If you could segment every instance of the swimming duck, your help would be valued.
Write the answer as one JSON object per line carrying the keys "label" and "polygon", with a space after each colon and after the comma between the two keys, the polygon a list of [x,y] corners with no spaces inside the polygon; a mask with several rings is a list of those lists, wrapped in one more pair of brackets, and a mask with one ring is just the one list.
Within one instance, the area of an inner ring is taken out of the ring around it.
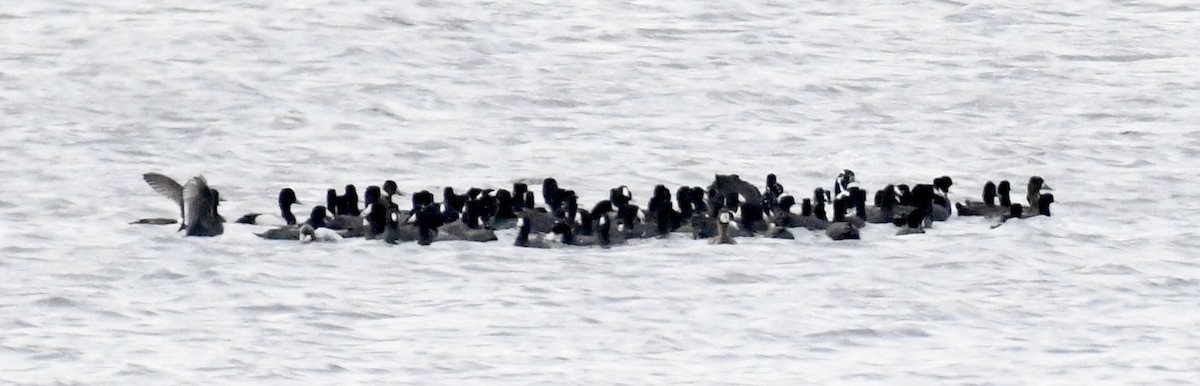
{"label": "swimming duck", "polygon": [[596,239],[599,246],[603,248],[608,248],[614,245],[619,245],[624,243],[624,239],[619,240],[615,240],[611,237],[612,227],[612,220],[609,215],[605,214],[598,217],[596,231]]}
{"label": "swimming duck", "polygon": [[1000,213],[1006,208],[996,206],[997,188],[996,184],[991,181],[987,181],[983,188],[982,197],[983,201],[967,201],[963,203],[956,203],[955,205],[959,216],[986,216],[993,213]]}
{"label": "swimming duck", "polygon": [[876,193],[876,206],[872,207],[866,208],[867,214],[866,219],[867,223],[880,224],[892,223],[895,218],[894,210],[897,203],[895,189],[893,185],[888,185]]}
{"label": "swimming duck", "polygon": [[932,209],[931,216],[934,221],[945,221],[950,217],[952,208],[951,201],[949,197],[949,190],[953,183],[952,179],[947,176],[942,176],[934,179],[933,184],[935,193],[933,199],[934,206]]}
{"label": "swimming duck", "polygon": [[858,229],[846,221],[845,213],[846,211],[846,197],[833,199],[833,220],[828,226],[826,230],[826,235],[834,240],[839,240],[858,239],[860,238]]}
{"label": "swimming duck", "polygon": [[361,214],[361,210],[358,206],[359,200],[356,187],[352,184],[345,185],[345,194],[338,197],[338,211],[333,212],[337,215],[360,216]]}
{"label": "swimming duck", "polygon": [[535,238],[530,237],[531,224],[522,216],[518,216],[516,223],[518,229],[518,233],[514,241],[514,246],[530,248],[539,248],[541,249],[558,247],[562,244],[546,241],[542,235]]}
{"label": "swimming duck", "polygon": [[718,231],[716,235],[710,239],[710,244],[736,244],[736,241],[734,240],[729,228],[730,228],[733,217],[733,215],[727,210],[722,209],[719,213],[717,219],[717,227]]}
{"label": "swimming duck", "polygon": [[810,231],[817,230],[823,230],[827,229],[829,224],[824,211],[824,205],[814,205],[811,199],[802,199],[802,207],[800,217],[796,222],[793,222],[793,226],[802,227]]}
{"label": "swimming duck", "polygon": [[439,229],[438,236],[438,241],[449,240],[455,240],[481,242],[497,241],[498,239],[493,230],[487,227],[478,214],[469,211],[463,215],[461,221],[449,223]]}
{"label": "swimming duck", "polygon": [[846,221],[856,228],[862,228],[867,224],[866,219],[868,214],[866,208],[866,191],[857,186],[853,186],[849,188],[846,196],[848,204],[854,208],[855,212],[854,216],[845,217]]}
{"label": "swimming duck", "polygon": [[240,223],[258,225],[271,225],[275,226],[284,225],[295,225],[297,221],[290,207],[294,204],[301,204],[297,199],[294,191],[290,188],[282,188],[278,196],[278,204],[282,215],[277,216],[263,213],[252,213],[244,215],[235,222]]}
{"label": "swimming duck", "polygon": [[998,198],[999,202],[999,206],[1007,208],[1011,206],[1012,202],[1010,196],[1011,188],[1011,184],[1006,180],[1002,180],[998,186],[997,189]]}
{"label": "swimming duck", "polygon": [[790,212],[795,203],[795,197],[786,194],[780,198],[778,210],[772,214],[776,225],[781,225],[785,227],[802,228],[809,230],[825,230],[829,222],[818,219],[813,215],[813,207],[811,199],[806,198],[802,200],[801,211],[799,214]]}
{"label": "swimming duck", "polygon": [[795,238],[793,234],[787,229],[787,217],[776,216],[770,221],[768,228],[764,233],[764,236],[769,238],[784,239],[790,240]]}

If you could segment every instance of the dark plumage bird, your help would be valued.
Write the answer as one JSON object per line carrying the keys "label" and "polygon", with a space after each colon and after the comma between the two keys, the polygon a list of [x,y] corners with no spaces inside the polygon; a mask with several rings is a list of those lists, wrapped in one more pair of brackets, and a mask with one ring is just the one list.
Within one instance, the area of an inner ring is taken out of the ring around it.
{"label": "dark plumage bird", "polygon": [[[560,189],[556,189],[553,196],[557,203],[557,210],[549,211],[544,208],[538,208],[531,205],[523,209],[521,213],[529,224],[533,233],[538,234],[548,233],[558,222],[566,222],[569,224],[575,224],[579,210],[578,205],[578,198],[573,191]],[[505,227],[496,229],[503,229],[513,227],[516,225],[514,221],[508,221],[497,226],[501,226]]]}
{"label": "dark plumage bird", "polygon": [[[1022,205],[1015,203],[1009,205],[1007,213],[998,216],[998,220],[999,221],[990,227],[994,229],[1004,224],[1011,219],[1019,219],[1023,218],[1023,210]],[[989,217],[992,218],[997,218],[997,217]]]}
{"label": "dark plumage bird", "polygon": [[643,221],[643,214],[639,206],[628,204],[617,208],[616,215],[619,220],[618,229],[612,236],[617,239],[624,238],[648,238],[660,235],[655,228]]}
{"label": "dark plumage bird", "polygon": [[603,248],[608,248],[614,245],[624,244],[624,239],[616,240],[612,239],[612,220],[609,215],[605,214],[606,215],[598,216],[596,229],[595,231],[595,235],[598,245]]}
{"label": "dark plumage bird", "polygon": [[424,205],[406,215],[395,206],[389,208],[387,215],[387,225],[384,232],[384,241],[391,244],[402,242],[416,241],[419,245],[426,246],[431,244],[438,236],[437,229],[441,224],[442,216],[438,206],[434,205]]}
{"label": "dark plumage bird", "polygon": [[674,209],[670,190],[663,185],[657,185],[651,198],[647,205],[648,219],[652,220],[654,224],[653,227],[658,237],[665,237],[681,226],[682,215]]}
{"label": "dark plumage bird", "polygon": [[[907,216],[908,212],[912,210],[919,210],[925,215],[925,227],[928,228],[932,226],[932,221],[946,221],[950,216],[949,201],[946,196],[949,186],[946,180],[939,181],[946,188],[940,188],[936,185],[930,184],[918,184],[913,187],[912,192],[912,207],[897,207],[898,214],[902,216]],[[935,178],[935,183],[939,180]]]}
{"label": "dark plumage bird", "polygon": [[840,198],[833,201],[833,220],[826,229],[826,235],[834,240],[839,240],[858,239],[860,238],[858,229],[847,222],[845,216],[846,208],[845,198]]}
{"label": "dark plumage bird", "polygon": [[375,204],[379,201],[383,194],[379,186],[371,185],[366,188],[363,196],[364,198],[363,203],[364,207],[363,211],[369,210],[370,206]]}
{"label": "dark plumage bird", "polygon": [[399,194],[398,187],[397,183],[393,180],[386,180],[383,186],[383,191],[384,195],[388,196],[389,201],[394,201],[394,196]]}
{"label": "dark plumage bird", "polygon": [[997,213],[1001,213],[1006,209],[996,205],[997,191],[997,185],[989,180],[984,186],[982,194],[982,201],[967,201],[963,203],[956,203],[955,206],[959,216],[985,216]]}
{"label": "dark plumage bird", "polygon": [[829,223],[825,215],[824,208],[824,204],[819,205],[814,205],[810,199],[803,199],[802,204],[801,217],[796,221],[791,224],[797,227],[802,227],[808,230],[824,230],[828,228]]}
{"label": "dark plumage bird", "polygon": [[543,180],[542,188],[543,200],[550,212],[555,212],[559,210],[561,206],[559,195],[560,190],[557,181],[553,178],[547,178]]}
{"label": "dark plumage bird", "polygon": [[681,226],[679,213],[674,210],[669,201],[658,210],[652,213],[650,217],[653,221],[654,236],[661,238],[665,238]]}
{"label": "dark plumage bird", "polygon": [[[557,237],[560,243],[564,245],[579,246],[594,246],[601,245],[600,237],[596,236],[585,236],[576,234],[572,226],[566,223],[562,223],[560,222],[552,228],[551,233]],[[611,238],[608,244],[611,245]]]}
{"label": "dark plumage bird", "polygon": [[1039,196],[1038,205],[1038,211],[1036,215],[1051,216],[1050,205],[1055,202],[1053,194],[1048,193],[1044,193]]}
{"label": "dark plumage bird", "polygon": [[848,193],[846,197],[855,210],[855,215],[853,216],[845,217],[846,221],[856,228],[863,228],[866,224],[867,213],[866,208],[866,192],[857,186],[853,186],[848,189]]}
{"label": "dark plumage bird", "polygon": [[515,202],[513,195],[510,191],[504,189],[500,189],[495,192],[496,204],[496,208],[494,217],[494,221],[499,221],[499,222],[516,220],[516,212],[514,212]]}
{"label": "dark plumage bird", "polygon": [[528,192],[528,185],[521,182],[515,182],[511,193],[513,200],[511,210],[514,213],[520,213],[526,206],[525,197]]}
{"label": "dark plumage bird", "polygon": [[897,203],[895,190],[893,185],[888,185],[876,193],[876,206],[867,208],[867,214],[866,219],[867,223],[880,224],[892,223],[895,218],[895,207]]}
{"label": "dark plumage bird", "polygon": [[427,246],[434,242],[438,234],[438,228],[443,225],[443,216],[437,205],[430,204],[423,207],[413,213],[418,231],[418,245]]}
{"label": "dark plumage bird", "polygon": [[694,213],[695,209],[690,198],[690,188],[686,186],[682,186],[675,192],[675,199],[677,203],[681,222],[686,222]]}
{"label": "dark plumage bird", "polygon": [[947,176],[943,176],[934,179],[933,184],[935,190],[933,200],[935,206],[931,215],[935,221],[944,221],[950,217],[952,205],[949,196],[950,192],[950,188],[953,184],[952,179]]}
{"label": "dark plumage bird", "polygon": [[439,241],[461,240],[462,241],[486,242],[499,240],[493,230],[488,228],[477,213],[468,210],[464,212],[461,221],[446,224],[439,229],[438,236]]}
{"label": "dark plumage bird", "polygon": [[481,188],[474,187],[469,188],[465,194],[468,201],[479,200],[483,192]]}
{"label": "dark plumage bird", "polygon": [[578,212],[578,220],[575,224],[575,232],[577,235],[588,236],[593,236],[595,232],[595,222],[593,216],[587,210],[579,209]]}
{"label": "dark plumage bird", "polygon": [[[531,231],[536,234],[550,232],[554,225],[558,223],[561,219],[559,215],[565,212],[560,208],[558,214],[548,212],[539,208],[534,209],[524,209],[520,215],[525,217],[526,221],[530,223]],[[510,222],[511,226],[505,228],[510,228],[516,226],[515,222]]]}
{"label": "dark plumage bird", "polygon": [[525,191],[523,198],[524,203],[523,204],[523,208],[535,208],[535,197],[533,191]]}
{"label": "dark plumage bird", "polygon": [[467,199],[466,195],[459,195],[454,193],[454,188],[448,186],[442,189],[442,216],[446,224],[453,223],[462,217],[462,213],[467,203]]}
{"label": "dark plumage bird", "polygon": [[932,224],[931,214],[934,206],[933,202],[934,190],[934,186],[927,184],[918,184],[913,187],[910,196],[909,205],[900,205],[895,208],[896,215],[906,218],[910,212],[918,212],[922,219],[925,227],[930,227]]}
{"label": "dark plumage bird", "polygon": [[384,241],[390,244],[396,244],[400,242],[404,242],[415,241],[419,239],[419,229],[410,221],[413,215],[411,212],[406,214],[397,207],[393,205],[387,210],[386,219],[386,224],[383,237]]}
{"label": "dark plumage bird", "polygon": [[559,219],[568,222],[569,224],[573,224],[578,220],[577,216],[579,211],[578,197],[573,190],[561,190],[559,193],[561,205],[560,210],[554,213],[554,216]]}
{"label": "dark plumage bird", "polygon": [[367,227],[362,216],[362,209],[357,206],[359,201],[356,188],[352,185],[346,185],[346,194],[338,197],[332,188],[327,193],[327,202],[337,207],[339,210],[329,210],[333,214],[326,221],[324,227],[344,232],[338,232],[344,237],[364,237],[368,232]]}
{"label": "dark plumage bird", "polygon": [[741,203],[739,211],[741,215],[738,220],[740,232],[737,232],[739,236],[751,237],[757,233],[765,232],[769,228],[769,224],[765,221],[761,204],[757,204],[752,202]]}
{"label": "dark plumage bird", "polygon": [[825,207],[830,197],[829,192],[824,190],[823,188],[816,188],[814,191],[814,195],[812,203],[813,216],[822,221],[828,221],[828,219]]}
{"label": "dark plumage bird", "polygon": [[[389,210],[393,207],[388,196],[382,195],[376,198],[374,202],[368,205],[368,210],[364,217],[367,223],[367,227],[363,236],[369,240],[373,240],[383,238],[387,227],[387,215]],[[370,191],[368,187],[368,196]]]}
{"label": "dark plumage bird", "polygon": [[1001,217],[1000,222],[992,227],[994,228],[1002,224],[1006,221],[1013,218],[1018,218],[1023,219],[1041,216],[1051,216],[1051,204],[1055,202],[1054,195],[1049,193],[1042,193],[1036,201],[1040,207],[1035,211],[1031,209],[1024,211],[1020,204],[1012,204],[1009,213]]}
{"label": "dark plumage bird", "polygon": [[433,193],[423,190],[412,194],[412,207],[411,212],[415,213],[420,209],[432,205],[436,202]]}
{"label": "dark plumage bird", "polygon": [[998,186],[997,189],[998,198],[999,202],[999,206],[1007,208],[1011,206],[1012,202],[1010,196],[1011,188],[1011,184],[1006,180],[1002,180]]}
{"label": "dark plumage bird", "polygon": [[338,198],[338,211],[333,212],[337,215],[360,216],[361,214],[361,210],[358,205],[359,199],[356,187],[352,184],[345,185],[345,194],[339,197]]}
{"label": "dark plumage bird", "polygon": [[326,193],[326,203],[325,207],[332,213],[336,215],[336,214],[340,213],[340,208],[341,200],[337,193],[336,189],[328,189]]}
{"label": "dark plumage bird", "polygon": [[707,204],[705,195],[706,193],[704,189],[697,186],[690,189],[688,194],[693,210],[693,215],[698,214],[702,214],[715,215],[715,213],[710,211],[711,209]]}
{"label": "dark plumage bird", "polygon": [[801,206],[801,213],[792,213],[791,210],[795,203],[795,198],[789,195],[785,195],[780,198],[778,209],[773,215],[776,225],[795,228],[804,228],[808,230],[825,230],[829,222],[816,218],[813,214],[813,207],[811,199],[803,199]]}
{"label": "dark plumage bird", "polygon": [[775,174],[772,173],[767,175],[766,182],[763,192],[763,197],[762,206],[764,213],[767,213],[773,211],[777,208],[780,198],[784,193],[784,187],[779,183]]}
{"label": "dark plumage bird", "polygon": [[631,204],[633,199],[631,192],[627,186],[622,185],[618,187],[610,189],[610,202],[612,202],[613,206],[619,210],[621,208]]}
{"label": "dark plumage bird", "polygon": [[768,229],[764,232],[764,236],[769,238],[784,239],[788,239],[790,240],[795,238],[793,234],[787,229],[786,222],[787,222],[786,218],[780,217],[776,217],[772,219]]}
{"label": "dark plumage bird", "polygon": [[720,200],[715,203],[719,204],[725,209],[736,215],[740,211],[741,207],[741,201],[739,193],[730,192],[725,194]]}
{"label": "dark plumage bird", "polygon": [[910,188],[907,184],[900,184],[896,186],[896,192],[897,206],[913,206],[913,202],[912,195]]}
{"label": "dark plumage bird", "polygon": [[514,246],[530,248],[549,248],[561,246],[561,244],[546,241],[543,236],[540,235],[535,238],[531,238],[530,229],[531,231],[531,224],[523,217],[517,217],[516,224],[518,229],[518,233],[514,241]]}
{"label": "dark plumage bird", "polygon": [[480,204],[481,211],[479,212],[484,222],[494,229],[507,229],[505,222],[499,221],[495,221],[496,212],[498,207],[498,202],[493,189],[484,189],[480,195],[478,201]]}
{"label": "dark plumage bird", "polygon": [[615,213],[615,209],[611,201],[607,200],[601,200],[594,205],[590,211],[592,215],[597,217],[606,214]]}
{"label": "dark plumage bird", "polygon": [[217,236],[223,233],[223,221],[218,212],[218,204],[220,200],[219,192],[209,187],[206,180],[203,176],[197,176],[188,181],[183,188],[183,199],[186,210],[186,236]]}
{"label": "dark plumage bird", "polygon": [[244,215],[236,221],[238,223],[260,225],[272,225],[276,226],[283,225],[295,225],[297,220],[290,207],[294,204],[301,204],[297,199],[295,192],[290,188],[282,188],[278,197],[278,203],[281,214],[277,216],[269,214],[259,213],[252,213]]}

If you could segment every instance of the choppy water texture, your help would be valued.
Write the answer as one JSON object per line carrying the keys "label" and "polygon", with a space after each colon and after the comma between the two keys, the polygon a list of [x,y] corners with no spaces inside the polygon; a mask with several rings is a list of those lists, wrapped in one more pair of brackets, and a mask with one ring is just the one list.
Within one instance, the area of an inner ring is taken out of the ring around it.
{"label": "choppy water texture", "polygon": [[[364,382],[422,384],[1195,384],[1200,377],[1200,267],[1196,261],[1200,123],[1200,8],[1185,2],[956,2],[446,1],[136,2],[16,1],[0,8],[0,176],[0,380],[24,384],[342,384]],[[990,229],[984,220],[952,219],[922,237],[897,238],[884,228],[867,228],[863,241],[836,243],[812,233],[793,241],[747,240],[728,248],[680,238],[613,249],[536,251],[512,249],[510,233],[500,243],[385,246],[356,239],[330,246],[261,241],[235,223],[216,239],[181,238],[171,227],[127,227],[129,219],[176,214],[139,176],[154,170],[181,178],[203,173],[224,194],[226,216],[272,209],[278,188],[292,185],[306,203],[320,202],[327,187],[398,180],[406,191],[446,186],[506,186],[519,179],[553,176],[592,203],[614,185],[628,184],[642,203],[655,183],[703,185],[717,172],[737,173],[757,183],[770,171],[798,194],[829,183],[841,168],[853,168],[867,187],[953,175],[959,197],[974,196],[985,181],[1043,175],[1056,190],[1056,216]]]}

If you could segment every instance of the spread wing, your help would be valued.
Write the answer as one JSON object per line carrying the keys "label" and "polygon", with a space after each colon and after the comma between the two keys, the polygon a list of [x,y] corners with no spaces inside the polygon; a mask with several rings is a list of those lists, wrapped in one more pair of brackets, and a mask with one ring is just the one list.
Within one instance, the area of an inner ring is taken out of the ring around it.
{"label": "spread wing", "polygon": [[181,221],[185,221],[186,217],[183,198],[183,188],[179,183],[167,176],[157,173],[144,173],[143,178],[152,189],[176,203],[180,209]]}
{"label": "spread wing", "polygon": [[184,188],[180,184],[169,177],[158,173],[144,173],[143,178],[147,184],[157,192],[181,206],[183,205],[183,192]]}

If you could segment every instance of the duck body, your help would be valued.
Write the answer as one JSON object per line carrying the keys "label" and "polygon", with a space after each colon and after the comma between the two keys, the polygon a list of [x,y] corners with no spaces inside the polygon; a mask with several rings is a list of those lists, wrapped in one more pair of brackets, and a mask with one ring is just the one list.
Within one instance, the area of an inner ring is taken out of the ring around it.
{"label": "duck body", "polygon": [[967,201],[963,203],[954,203],[959,216],[986,216],[991,213],[996,213],[1005,209],[996,205],[997,189],[996,184],[988,180],[984,186],[982,195],[983,201]]}
{"label": "duck body", "polygon": [[280,215],[275,215],[263,213],[252,213],[246,214],[235,221],[238,223],[256,225],[269,225],[273,226],[290,225],[297,225],[297,220],[291,209],[292,204],[300,204],[296,197],[295,191],[290,188],[282,188],[279,194],[278,201]]}
{"label": "duck body", "polygon": [[825,231],[826,234],[830,239],[838,241],[843,240],[854,240],[860,238],[858,228],[846,222],[845,211],[845,206],[846,197],[834,199],[834,218]]}
{"label": "duck body", "polygon": [[727,210],[723,210],[718,214],[717,223],[717,228],[718,230],[716,235],[709,239],[710,244],[718,245],[723,244],[736,244],[732,234],[730,231],[730,227],[732,222],[732,214]]}

